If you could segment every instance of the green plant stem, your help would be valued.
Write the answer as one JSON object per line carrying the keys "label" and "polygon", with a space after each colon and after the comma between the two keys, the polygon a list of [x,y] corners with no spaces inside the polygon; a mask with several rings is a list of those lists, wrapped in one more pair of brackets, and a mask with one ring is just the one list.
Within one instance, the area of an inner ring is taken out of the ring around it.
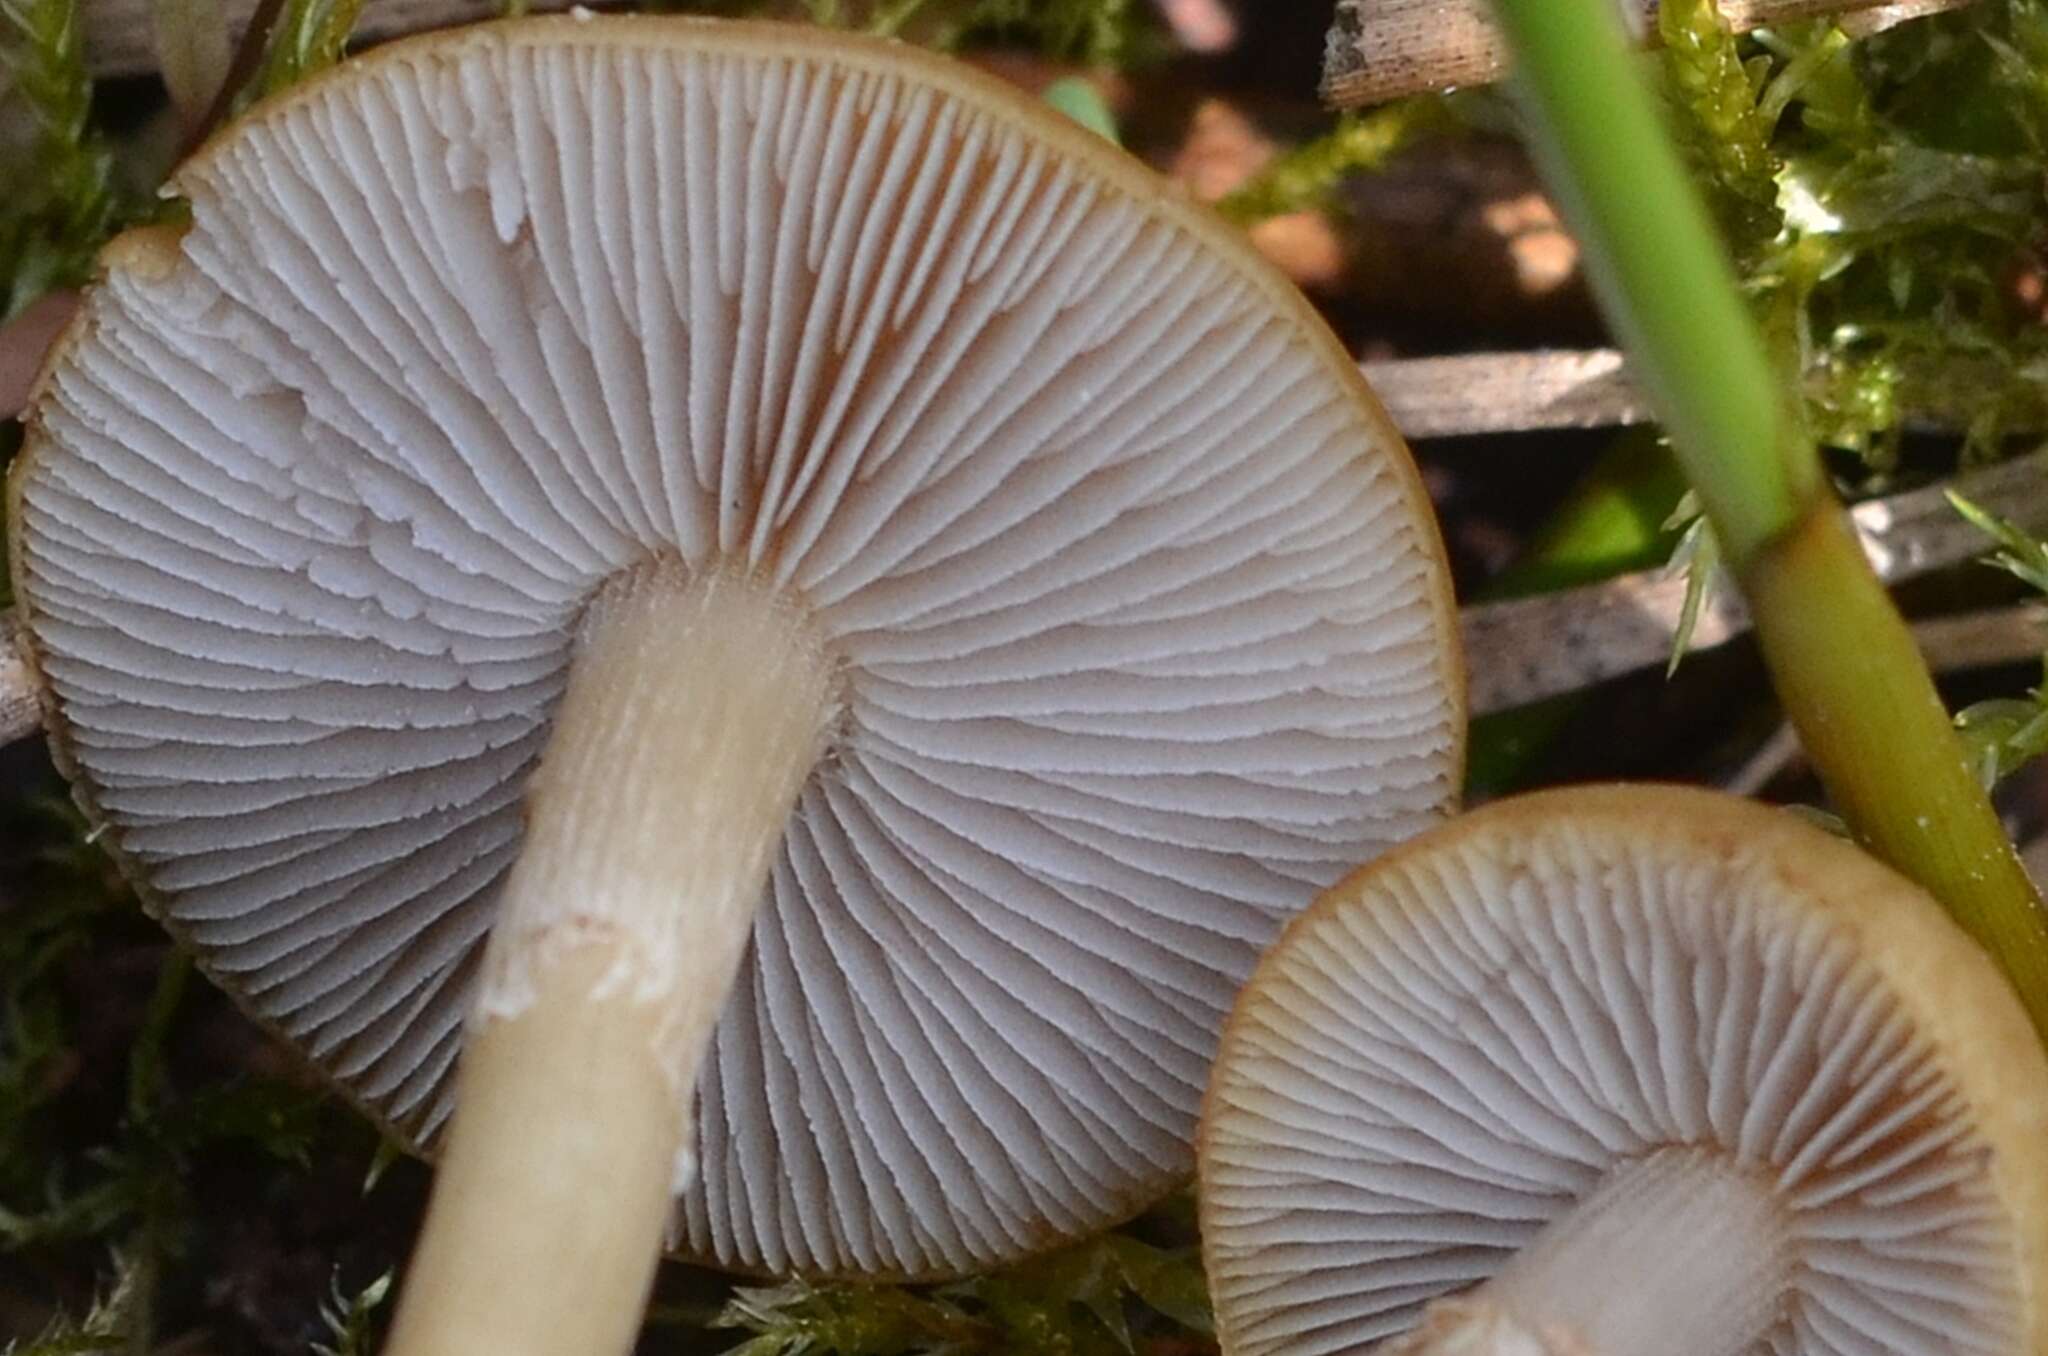
{"label": "green plant stem", "polygon": [[1612,9],[1604,0],[1495,0],[1504,30],[1511,41],[1548,176],[1587,251],[1589,274],[1607,315],[1632,357],[1731,560],[1740,560],[1791,526],[1821,490],[1821,475],[1791,399],[1770,361],[1703,203],[1661,122]]}
{"label": "green plant stem", "polygon": [[1906,626],[1868,565],[1824,477],[1788,381],[1780,382],[1727,259],[1636,67],[1608,0],[1494,0],[1535,126],[1537,152],[1586,251],[1590,276],[1607,315],[1639,366],[1680,460],[1745,591],[1778,692],[1823,780],[1859,841],[1931,892],[2002,963],[2042,1034],[2048,1037],[2048,916],[1975,777]]}
{"label": "green plant stem", "polygon": [[1971,768],[1909,630],[1867,565],[1847,516],[1832,502],[1816,505],[1797,529],[1755,555],[1739,574],[1780,696],[1838,808],[1861,840],[1946,903],[1960,924],[2002,961],[2038,1029],[2048,1033],[2048,932],[2035,891]]}

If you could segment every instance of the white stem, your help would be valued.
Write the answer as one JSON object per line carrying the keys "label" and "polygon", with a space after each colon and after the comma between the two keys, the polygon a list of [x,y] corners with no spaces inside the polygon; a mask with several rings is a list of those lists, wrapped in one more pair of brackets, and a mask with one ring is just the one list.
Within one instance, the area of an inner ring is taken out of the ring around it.
{"label": "white stem", "polygon": [[744,578],[661,565],[616,582],[593,604],[551,740],[528,792],[528,830],[488,946],[437,1185],[387,1348],[388,1356],[612,1356],[632,1345],[672,1199],[694,1170],[688,1139],[696,1074],[743,951],[788,814],[817,757],[833,705],[833,665],[799,608]]}
{"label": "white stem", "polygon": [[1621,1166],[1567,1213],[1553,1221],[1492,1280],[1467,1294],[1431,1305],[1416,1330],[1382,1348],[1390,1356],[1714,1356],[1735,1356],[1749,1349],[1779,1316],[1790,1267],[1782,1213],[1768,1178],[1740,1169],[1718,1150],[1666,1149]]}

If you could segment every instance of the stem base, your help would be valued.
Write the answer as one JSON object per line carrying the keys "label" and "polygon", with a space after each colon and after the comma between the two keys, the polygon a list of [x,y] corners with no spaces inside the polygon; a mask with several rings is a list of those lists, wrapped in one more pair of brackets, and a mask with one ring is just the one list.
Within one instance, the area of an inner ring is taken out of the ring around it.
{"label": "stem base", "polygon": [[[685,1112],[661,1069],[650,1027],[655,1010],[621,995],[593,998],[619,961],[610,947],[596,942],[561,957],[545,971],[526,1009],[518,1017],[478,1024],[463,1052],[461,1094],[437,1175],[433,1200],[387,1346],[387,1353],[521,1353],[525,1356],[583,1356],[629,1350],[638,1330],[671,1202],[673,1167]],[[601,1121],[562,1113],[579,1108],[604,1108]]]}

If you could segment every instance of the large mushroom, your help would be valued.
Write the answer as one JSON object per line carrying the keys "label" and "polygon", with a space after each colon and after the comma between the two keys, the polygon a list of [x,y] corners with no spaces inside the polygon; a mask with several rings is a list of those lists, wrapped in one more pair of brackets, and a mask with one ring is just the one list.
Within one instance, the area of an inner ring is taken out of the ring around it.
{"label": "large mushroom", "polygon": [[1291,925],[1247,986],[1223,1038],[1199,1144],[1204,1244],[1225,1352],[1248,1356],[1360,1352],[1406,1331],[1385,1350],[1483,1356],[1961,1356],[2048,1352],[2048,1061],[2006,980],[1926,894],[1855,848],[1787,812],[1680,788],[1604,787],[1551,792],[1490,806],[1393,852],[1334,888]]}
{"label": "large mushroom", "polygon": [[1452,799],[1462,740],[1453,617],[1435,529],[1407,453],[1332,335],[1235,235],[1097,138],[985,78],[907,48],[774,26],[585,17],[500,24],[393,45],[262,106],[176,173],[192,225],[124,237],[44,376],[11,488],[16,587],[59,758],[147,901],[228,987],[415,1146],[442,1142],[440,1182],[402,1297],[392,1350],[600,1353],[628,1344],[672,1197],[683,1252],[735,1268],[940,1276],[1039,1249],[1130,1214],[1179,1176],[1228,1000],[1283,920],[1352,863],[1428,826]]}

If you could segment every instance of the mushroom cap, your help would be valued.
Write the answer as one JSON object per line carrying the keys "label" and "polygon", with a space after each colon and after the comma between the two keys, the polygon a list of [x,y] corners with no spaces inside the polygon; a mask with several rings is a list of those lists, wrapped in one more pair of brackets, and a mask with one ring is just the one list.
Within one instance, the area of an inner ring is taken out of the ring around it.
{"label": "mushroom cap", "polygon": [[192,226],[124,238],[46,372],[10,492],[16,584],[60,759],[144,897],[217,978],[411,1144],[427,1146],[447,1116],[467,990],[522,830],[520,799],[566,679],[579,612],[606,578],[655,556],[745,569],[801,600],[843,669],[844,712],[799,802],[697,1091],[699,1181],[679,1203],[683,1250],[733,1268],[935,1276],[981,1266],[1126,1217],[1185,1173],[1206,1069],[1231,996],[1282,922],[1352,864],[1432,823],[1452,801],[1462,754],[1461,677],[1442,549],[1407,451],[1333,336],[1237,235],[1096,137],[984,76],[909,48],[778,26],[588,17],[501,23],[387,46],[262,106],[176,172]]}
{"label": "mushroom cap", "polygon": [[1546,792],[1488,806],[1422,837],[1340,883],[1291,924],[1249,983],[1227,1026],[1207,1103],[1199,1148],[1205,1255],[1226,1353],[1355,1352],[1413,1325],[1427,1302],[1485,1279],[1615,1167],[1670,1145],[1715,1146],[1774,1184],[1797,1268],[1781,1319],[1754,1350],[1777,1353],[2010,1353],[2048,1350],[2048,1062],[2007,981],[1925,893],[1860,851],[1793,814],[1698,790],[1627,785]]}

